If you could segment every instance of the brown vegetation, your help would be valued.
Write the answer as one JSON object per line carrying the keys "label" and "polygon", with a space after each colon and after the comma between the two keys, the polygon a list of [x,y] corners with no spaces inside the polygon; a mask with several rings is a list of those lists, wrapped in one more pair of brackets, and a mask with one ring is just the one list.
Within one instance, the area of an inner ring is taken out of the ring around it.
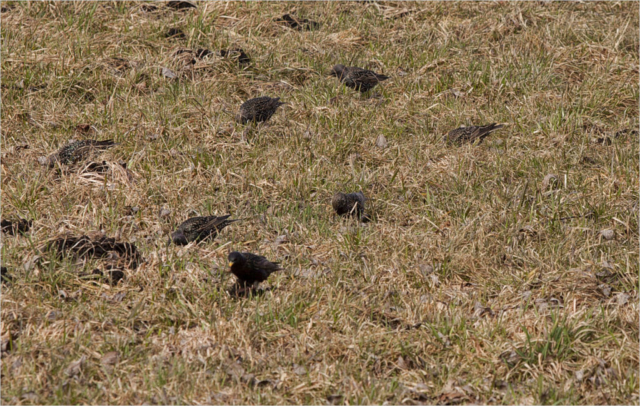
{"label": "brown vegetation", "polygon": [[[2,286],[2,403],[247,403],[381,404],[452,403],[638,403],[638,132],[638,3],[462,2],[389,3],[385,2],[307,3],[214,2],[187,4],[104,2],[16,2],[2,5],[1,218],[33,220],[28,233],[2,236],[2,263],[11,277]],[[271,275],[255,295],[232,297],[227,291],[235,279],[226,270],[229,251],[250,251],[280,262],[284,270]],[[225,214],[244,219],[203,244],[166,245],[171,232],[188,217]],[[118,145],[91,157],[102,170],[87,163],[69,171],[41,166],[37,160],[78,139],[114,140]],[[58,255],[45,244],[66,235],[85,241],[93,232],[113,247],[136,247],[135,267],[114,248],[118,271],[109,263],[110,255]],[[363,67],[391,77],[362,96],[327,75],[335,64]],[[267,95],[286,102],[267,123],[242,125],[233,120],[240,105],[249,98]],[[331,201],[334,192],[364,192],[370,223],[334,216]],[[493,123],[508,123],[479,144],[450,145],[443,139],[452,128]],[[299,30],[276,20],[287,14],[319,24]],[[221,56],[220,49],[246,51],[249,63]],[[195,55],[177,50],[211,50]]]}

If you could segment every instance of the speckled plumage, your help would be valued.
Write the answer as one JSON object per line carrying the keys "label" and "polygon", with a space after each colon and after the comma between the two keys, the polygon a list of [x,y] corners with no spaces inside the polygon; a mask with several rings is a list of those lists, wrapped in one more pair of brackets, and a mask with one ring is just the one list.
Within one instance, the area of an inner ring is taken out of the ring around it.
{"label": "speckled plumage", "polygon": [[78,237],[70,235],[64,235],[50,241],[47,245],[48,250],[56,251],[61,256],[69,253],[82,258],[109,258],[121,264],[135,269],[142,260],[142,258],[137,248],[133,243],[123,242],[117,242],[115,238],[110,238],[103,235],[94,236],[82,235]]}
{"label": "speckled plumage", "polygon": [[279,106],[280,106],[286,103],[280,101],[280,98],[271,98],[267,96],[263,96],[248,100],[242,104],[236,117],[236,121],[245,124],[249,122],[263,122],[268,120],[275,113]]}
{"label": "speckled plumage", "polygon": [[224,216],[212,216],[194,217],[187,220],[180,224],[175,232],[171,236],[171,241],[178,245],[186,245],[193,241],[199,242],[208,238],[214,239],[220,231],[228,225],[239,220],[227,220],[231,215],[226,215]]}
{"label": "speckled plumage", "polygon": [[282,269],[277,262],[272,262],[268,260],[263,256],[258,255],[246,252],[241,253],[235,251],[230,253],[228,257],[230,269],[229,271],[236,276],[240,285],[250,286],[256,283],[264,282],[269,276],[272,273]]}
{"label": "speckled plumage", "polygon": [[364,93],[372,89],[379,83],[390,78],[386,75],[378,74],[370,70],[363,69],[358,67],[347,67],[340,64],[334,66],[331,71],[330,75],[338,78],[345,86]]}
{"label": "speckled plumage", "polygon": [[352,193],[347,194],[339,192],[332,197],[331,204],[336,213],[341,216],[355,216],[359,218],[364,218],[365,202],[366,198],[362,192]]}
{"label": "speckled plumage", "polygon": [[444,139],[449,143],[454,143],[459,144],[468,143],[472,143],[476,140],[479,140],[479,144],[492,132],[503,127],[501,124],[494,123],[482,126],[477,126],[461,127],[450,131]]}
{"label": "speckled plumage", "polygon": [[66,165],[74,164],[86,158],[93,153],[99,151],[103,151],[117,145],[113,140],[95,141],[97,140],[78,140],[80,141],[75,141],[63,147],[58,151],[47,158],[45,164],[50,167],[55,166],[56,162]]}

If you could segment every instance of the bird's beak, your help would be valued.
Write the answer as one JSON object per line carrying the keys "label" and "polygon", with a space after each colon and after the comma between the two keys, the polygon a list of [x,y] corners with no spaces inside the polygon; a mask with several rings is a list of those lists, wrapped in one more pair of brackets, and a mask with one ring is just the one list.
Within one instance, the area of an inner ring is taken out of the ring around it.
{"label": "bird's beak", "polygon": [[230,262],[228,263],[229,267],[232,267],[234,263],[232,262]]}

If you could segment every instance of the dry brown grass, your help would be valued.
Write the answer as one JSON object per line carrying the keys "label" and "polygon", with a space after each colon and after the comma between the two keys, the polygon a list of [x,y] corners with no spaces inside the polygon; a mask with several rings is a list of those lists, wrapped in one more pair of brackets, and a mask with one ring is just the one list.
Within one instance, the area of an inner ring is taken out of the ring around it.
{"label": "dry brown grass", "polygon": [[[199,3],[196,10],[143,13],[140,3],[10,3],[2,14],[2,216],[34,219],[28,235],[2,238],[2,262],[13,274],[13,282],[2,287],[2,402],[7,403],[504,403],[638,403],[638,133],[613,134],[638,127],[638,3]],[[77,235],[99,231],[137,245],[146,261],[115,286],[87,279],[86,274],[105,265],[104,260],[59,259],[42,249],[47,240],[67,232]],[[287,271],[272,276],[258,297],[232,299],[224,290],[233,282],[225,271],[228,250],[251,250],[282,261]],[[112,169],[104,175],[46,170],[36,161],[73,138],[115,139],[119,145],[100,156]],[[168,233],[190,215],[227,214],[247,220],[227,227],[213,243],[165,248]],[[391,75],[373,98],[361,97],[325,76],[334,63],[356,64]],[[232,114],[242,101],[257,95],[279,96],[288,103],[267,125],[254,128],[234,124]],[[333,192],[362,190],[369,196],[374,221],[365,225],[334,218],[329,205]],[[479,146],[450,147],[441,141],[445,132],[462,124],[510,123]],[[241,46],[254,61],[245,69],[216,56],[191,65],[174,51],[200,47],[215,50]],[[323,24],[319,31],[294,31],[272,22],[289,11]],[[183,29],[186,39],[166,39],[163,35],[171,26]],[[178,74],[176,81],[161,76],[162,66]],[[378,135],[384,135],[389,147],[375,146]],[[547,174],[557,174],[557,182],[544,181]],[[610,241],[600,231],[615,230]]]}

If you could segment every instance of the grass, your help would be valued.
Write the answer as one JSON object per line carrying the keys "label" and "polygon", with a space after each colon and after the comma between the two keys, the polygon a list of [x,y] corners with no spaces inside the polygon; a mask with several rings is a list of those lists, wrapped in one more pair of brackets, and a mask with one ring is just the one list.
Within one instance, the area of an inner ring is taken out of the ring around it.
{"label": "grass", "polygon": [[[638,404],[638,350],[638,133],[614,134],[638,127],[638,9],[635,3],[466,2],[452,3],[200,3],[192,10],[143,12],[140,3],[112,2],[2,3],[2,217],[35,220],[27,235],[2,237],[2,264],[9,268],[14,281],[2,286],[2,402],[11,404],[52,403],[345,403]],[[146,261],[115,286],[88,280],[85,276],[105,261],[57,258],[42,248],[47,241],[65,232],[80,234],[99,231],[137,245]],[[113,139],[120,144],[98,158],[111,163],[125,161],[128,171],[113,169],[105,175],[59,172],[39,166],[38,157],[52,153],[72,138]],[[224,271],[229,250],[248,250],[282,262],[286,270],[271,277],[257,297],[234,298],[225,293],[233,279]],[[184,247],[165,246],[168,234],[188,216],[228,213],[245,220],[228,227],[212,242]],[[393,77],[367,97],[340,86],[326,74],[335,63],[363,66]],[[236,125],[231,118],[242,101],[258,95],[280,96],[286,103],[266,126]],[[329,203],[333,192],[364,190],[374,221],[365,224],[334,218]],[[481,145],[451,146],[441,140],[446,132],[460,125],[508,122]],[[253,60],[247,68],[214,56],[191,65],[174,52],[182,48],[217,50],[241,46]],[[290,12],[323,24],[319,31],[301,32],[282,27],[272,20]],[[184,31],[185,39],[165,39],[164,33],[174,27]],[[162,77],[162,66],[178,74],[177,81]],[[375,146],[379,134],[387,139],[387,148]],[[605,229],[615,230],[614,240],[602,238]],[[86,134],[75,129],[84,123],[93,126]]]}

